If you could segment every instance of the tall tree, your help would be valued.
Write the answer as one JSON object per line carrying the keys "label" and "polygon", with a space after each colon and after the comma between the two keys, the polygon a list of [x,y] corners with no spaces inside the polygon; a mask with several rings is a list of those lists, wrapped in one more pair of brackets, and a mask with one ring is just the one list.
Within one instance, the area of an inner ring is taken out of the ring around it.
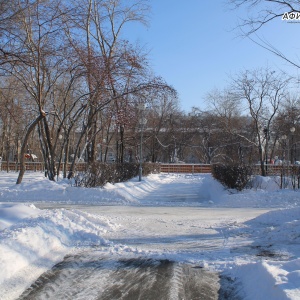
{"label": "tall tree", "polygon": [[[111,1],[105,0],[86,0],[75,4],[78,11],[78,18],[73,18],[73,26],[68,29],[70,39],[73,39],[75,32],[81,32],[80,36],[85,36],[85,39],[81,39],[80,47],[84,49],[83,55],[80,56],[86,69],[86,83],[88,91],[90,95],[88,120],[86,129],[88,137],[87,151],[89,163],[96,159],[97,132],[99,131],[97,119],[98,113],[103,107],[103,103],[114,101],[115,109],[116,113],[120,115],[122,99],[126,99],[122,95],[128,95],[142,83],[132,79],[139,77],[144,67],[138,54],[129,43],[123,40],[122,35],[127,23],[132,22],[137,22],[144,23],[148,9],[147,0],[137,1],[133,0],[127,1],[115,0]],[[78,42],[73,44],[76,50],[78,49]],[[124,129],[119,122],[120,128],[121,135]]]}
{"label": "tall tree", "polygon": [[287,93],[287,89],[290,79],[283,75],[278,74],[268,69],[260,69],[252,71],[245,71],[233,79],[233,85],[232,87],[235,93],[237,100],[242,101],[247,108],[252,119],[256,137],[255,141],[249,141],[244,135],[240,134],[239,135],[247,140],[257,146],[259,153],[259,157],[261,168],[261,173],[264,177],[266,175],[265,164],[265,160],[268,150],[270,133],[274,119],[278,115],[279,108],[285,98]]}
{"label": "tall tree", "polygon": [[145,134],[149,139],[148,143],[149,155],[149,161],[156,162],[162,159],[163,155],[164,149],[168,149],[172,147],[174,152],[175,143],[174,145],[174,137],[171,137],[171,133],[167,135],[167,132],[170,132],[170,123],[169,121],[172,115],[179,114],[178,97],[175,91],[171,89],[165,89],[161,90],[153,90],[149,92],[146,96],[148,100],[147,122],[147,126],[148,130]]}
{"label": "tall tree", "polygon": [[1,28],[2,46],[3,44],[2,52],[3,54],[1,64],[3,74],[9,74],[15,77],[23,86],[30,97],[30,110],[34,111],[36,115],[35,119],[31,120],[28,126],[22,142],[20,161],[21,165],[17,183],[21,183],[25,170],[24,153],[25,153],[28,139],[31,133],[38,124],[43,122],[43,131],[45,144],[47,148],[48,174],[50,180],[54,180],[56,173],[55,163],[56,163],[53,141],[47,120],[48,108],[48,102],[53,91],[53,87],[65,71],[65,64],[66,58],[64,49],[68,48],[62,30],[62,16],[66,12],[62,12],[62,2],[59,0],[39,0],[31,1],[27,0],[25,1],[15,1],[10,8],[11,14],[15,16],[12,23],[12,19],[4,20]]}

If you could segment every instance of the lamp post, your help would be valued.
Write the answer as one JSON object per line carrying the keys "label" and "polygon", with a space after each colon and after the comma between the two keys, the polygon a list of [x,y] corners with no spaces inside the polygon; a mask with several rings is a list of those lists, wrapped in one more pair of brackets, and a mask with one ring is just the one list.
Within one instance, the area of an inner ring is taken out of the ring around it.
{"label": "lamp post", "polygon": [[106,151],[104,149],[104,145],[106,144],[106,140],[107,139],[103,138],[101,143],[98,143],[97,146],[99,150],[98,160],[101,162],[105,161],[104,160],[104,156]]}
{"label": "lamp post", "polygon": [[286,172],[285,163],[287,166],[287,171],[288,169],[288,160],[289,158],[287,157],[287,163],[285,157],[286,151],[287,149],[287,156],[290,156],[289,155],[289,150],[287,145],[288,141],[288,139],[287,135],[283,135],[281,139],[282,139],[283,143],[282,158],[282,166],[281,183],[280,188],[286,187]]}
{"label": "lamp post", "polygon": [[294,150],[293,152],[294,144],[294,137],[295,127],[291,127],[290,129],[291,135],[291,148],[290,146],[291,150],[290,148],[291,154],[291,164],[294,164],[294,159],[295,161],[294,156]]}
{"label": "lamp post", "polygon": [[59,145],[61,148],[60,153],[59,164],[60,162],[65,160],[64,154],[64,150],[63,145],[64,147],[63,142],[63,138],[62,134],[59,134],[58,137]]}
{"label": "lamp post", "polygon": [[284,145],[283,154],[284,160],[286,160],[285,157],[285,152],[287,148],[287,162],[289,159],[289,149],[288,144],[289,140],[288,142],[288,137],[284,134],[282,137],[283,142],[284,140]]}
{"label": "lamp post", "polygon": [[267,164],[268,166],[268,143],[269,139],[270,135],[269,137],[269,132],[268,128],[264,128],[263,132],[264,130],[266,144],[265,145],[265,162],[266,166],[265,164],[266,175],[267,175],[268,169]]}
{"label": "lamp post", "polygon": [[143,134],[144,126],[146,125],[147,119],[144,117],[145,105],[144,103],[139,103],[138,108],[140,111],[140,117],[139,122],[141,130],[140,139],[140,150],[139,167],[139,181],[143,180],[142,179],[142,164],[143,150],[142,146],[143,142]]}
{"label": "lamp post", "polygon": [[[64,161],[63,158],[64,152],[63,154],[64,150],[63,152],[64,148],[63,150],[62,145],[63,147],[62,142],[63,137],[62,134],[59,134],[58,136],[59,146],[61,147],[60,152],[57,171],[56,177],[57,175],[57,182],[59,179],[60,170],[61,162]],[[65,171],[63,167],[63,171],[65,174]],[[66,164],[62,165],[65,166],[65,165]]]}

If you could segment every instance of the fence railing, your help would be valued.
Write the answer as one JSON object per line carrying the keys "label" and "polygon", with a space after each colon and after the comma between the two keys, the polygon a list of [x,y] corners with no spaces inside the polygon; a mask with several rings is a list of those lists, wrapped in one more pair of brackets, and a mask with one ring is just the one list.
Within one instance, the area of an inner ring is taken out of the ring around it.
{"label": "fence railing", "polygon": [[[16,171],[16,172],[20,170],[20,163],[2,161],[0,164],[0,171]],[[43,162],[26,162],[25,165],[27,171],[41,171],[41,172],[45,171],[45,166]],[[78,171],[82,171],[86,170],[87,164],[83,162],[81,162],[76,164],[76,170]],[[72,163],[68,163],[67,166],[67,171],[69,171],[71,164]],[[63,165],[61,163],[60,167],[60,171],[64,170],[63,169]]]}
{"label": "fence railing", "polygon": [[[173,173],[211,173],[211,165],[207,164],[160,164],[160,172]],[[3,161],[0,164],[0,170],[5,171],[16,171],[16,172],[20,170],[20,163]],[[26,170],[31,171],[45,171],[45,167],[43,162],[25,162]],[[76,164],[76,171],[84,171],[88,165],[86,163],[82,162]],[[67,165],[67,172],[70,168],[71,164],[69,162]],[[63,165],[60,165],[60,172],[63,169]]]}
{"label": "fence railing", "polygon": [[170,173],[193,173],[191,174],[198,173],[211,173],[211,165],[209,164],[160,164],[160,170],[161,172]]}
{"label": "fence railing", "polygon": [[[211,173],[212,166],[209,164],[160,164],[160,172],[169,173],[192,173],[190,174],[199,173]],[[287,174],[293,170],[294,166],[290,165],[289,166],[275,165],[266,165],[267,175],[281,175],[283,172]],[[20,164],[15,162],[10,162],[2,161],[0,164],[0,171],[13,171],[18,172],[20,169]],[[41,171],[41,172],[45,171],[45,167],[43,162],[26,162],[25,165],[27,171]],[[87,166],[86,162],[81,162],[76,164],[76,171],[82,171],[86,170]],[[259,174],[261,173],[259,164],[258,165],[253,166],[253,174]],[[71,163],[67,163],[67,172],[70,169]],[[60,171],[64,170],[63,169],[63,165],[60,165]]]}
{"label": "fence railing", "polygon": [[[161,172],[172,173],[211,173],[212,171],[212,165],[208,164],[160,164],[160,170]],[[269,165],[265,165],[265,168],[267,175],[282,175],[282,173],[291,173],[296,166],[292,165],[277,165],[267,164]],[[253,174],[257,174],[257,175],[261,174],[261,169],[260,165],[253,165],[252,168]]]}

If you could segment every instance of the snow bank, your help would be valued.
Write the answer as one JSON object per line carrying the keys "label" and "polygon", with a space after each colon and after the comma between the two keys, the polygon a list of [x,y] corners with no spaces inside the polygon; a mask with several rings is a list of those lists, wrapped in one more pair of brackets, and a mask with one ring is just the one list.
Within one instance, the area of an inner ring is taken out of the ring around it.
{"label": "snow bank", "polygon": [[[225,193],[224,191],[215,201],[215,206],[232,207],[234,208],[241,207],[274,208],[287,208],[291,207],[300,206],[300,190],[298,189],[295,190],[291,189],[280,189],[280,178],[276,177],[269,177],[255,176],[249,185],[250,188],[244,190],[240,192],[233,190],[229,190]],[[216,184],[214,184],[213,189],[216,189]]]}
{"label": "snow bank", "polygon": [[101,238],[102,233],[108,230],[113,230],[118,227],[112,224],[103,218],[78,211],[56,210],[46,210],[42,211],[36,208],[32,205],[28,206],[21,204],[0,204],[0,213],[2,227],[4,223],[6,228],[0,232],[0,283],[1,299],[15,299],[27,287],[29,283],[34,281],[44,272],[63,259],[63,257],[75,247],[81,247],[87,245],[106,245],[108,242]]}
{"label": "snow bank", "polygon": [[227,193],[225,191],[223,186],[209,174],[206,174],[202,176],[202,181],[199,189],[199,193],[201,197],[210,201],[210,203],[220,203],[224,197]]}
{"label": "snow bank", "polygon": [[27,217],[38,215],[39,211],[36,209],[34,205],[13,204],[11,203],[0,203],[0,230],[4,230],[3,229],[12,225],[18,222]]}
{"label": "snow bank", "polygon": [[[300,253],[299,249],[300,241],[300,207],[294,207],[292,208],[275,210],[261,215],[244,223],[243,226],[234,228],[229,231],[232,236],[241,235],[246,235],[253,241],[250,247],[257,250],[258,255],[256,263],[250,260],[237,260],[233,263],[234,267],[230,272],[231,276],[237,279],[242,284],[244,294],[242,299],[255,299],[259,300],[270,299],[274,300],[291,299],[300,299],[300,261],[299,257]],[[261,253],[265,252],[265,257]],[[271,260],[273,256],[275,261]]]}
{"label": "snow bank", "polygon": [[0,181],[0,197],[1,201],[12,202],[49,202],[75,204],[98,204],[109,205],[132,204],[136,203],[146,195],[155,189],[160,185],[174,180],[167,175],[155,174],[148,176],[147,179],[140,182],[135,178],[130,181],[124,183],[108,184],[103,188],[80,188],[72,186],[70,181],[65,179],[61,179],[57,182],[53,182],[44,177],[43,173],[25,173],[22,184],[15,185],[17,173],[10,173],[0,172],[1,176]]}
{"label": "snow bank", "polygon": [[270,299],[275,300],[296,299],[300,299],[300,259],[296,259],[291,261],[283,263],[281,262],[270,262],[266,261],[262,262],[250,263],[236,266],[232,273],[242,284],[244,292],[243,299],[248,300],[261,300]]}

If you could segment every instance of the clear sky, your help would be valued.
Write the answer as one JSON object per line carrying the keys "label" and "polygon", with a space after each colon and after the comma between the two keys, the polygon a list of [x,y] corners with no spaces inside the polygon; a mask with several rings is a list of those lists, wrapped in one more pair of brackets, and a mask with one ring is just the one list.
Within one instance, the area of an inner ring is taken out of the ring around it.
{"label": "clear sky", "polygon": [[[227,5],[225,0],[150,0],[152,11],[148,28],[138,25],[130,26],[128,30],[131,41],[137,41],[149,51],[150,62],[156,75],[161,76],[178,91],[179,95],[181,108],[187,112],[194,106],[204,109],[206,105],[204,96],[214,88],[224,89],[230,83],[230,76],[246,69],[249,70],[260,67],[269,67],[277,70],[281,69],[297,75],[297,70],[291,67],[285,62],[246,38],[238,37],[239,32],[235,29],[239,17],[244,17],[248,14],[246,10],[233,10]],[[300,52],[300,41],[299,37],[300,23],[294,24],[287,23],[278,18],[260,31],[259,35],[274,45],[284,53],[289,55],[295,59]]]}

